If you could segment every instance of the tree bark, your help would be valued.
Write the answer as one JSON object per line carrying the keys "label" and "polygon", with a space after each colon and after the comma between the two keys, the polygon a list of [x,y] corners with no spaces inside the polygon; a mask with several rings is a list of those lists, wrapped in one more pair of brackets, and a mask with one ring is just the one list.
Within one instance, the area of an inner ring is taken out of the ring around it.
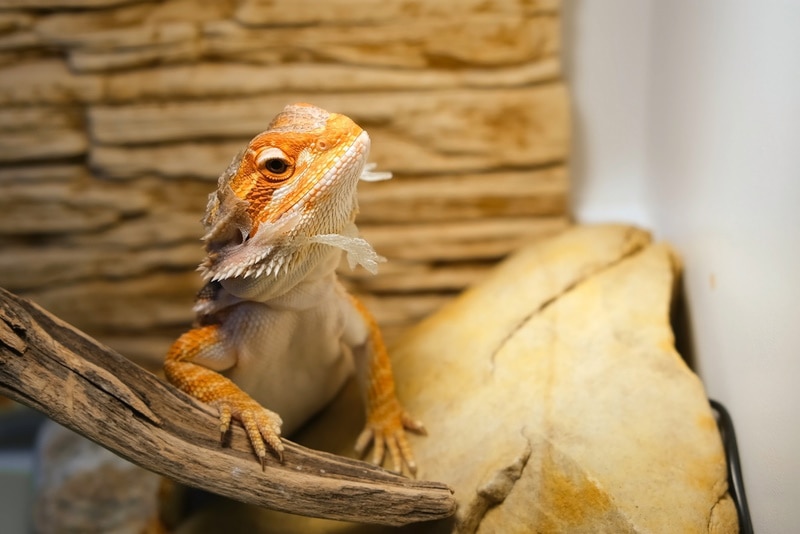
{"label": "tree bark", "polygon": [[31,302],[0,288],[0,392],[41,412],[135,464],[190,486],[205,489],[237,500],[295,514],[380,524],[397,525],[444,518],[453,515],[456,505],[451,491],[445,484],[407,479],[366,463],[304,448],[285,440],[284,464],[270,457],[263,473],[242,429],[237,424],[221,447],[217,416],[209,409]]}

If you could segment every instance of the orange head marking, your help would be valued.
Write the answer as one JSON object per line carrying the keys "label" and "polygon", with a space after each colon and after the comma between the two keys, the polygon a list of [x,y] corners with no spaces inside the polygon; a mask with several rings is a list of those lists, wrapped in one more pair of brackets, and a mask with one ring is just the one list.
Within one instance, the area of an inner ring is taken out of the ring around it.
{"label": "orange head marking", "polygon": [[267,130],[257,136],[250,142],[230,185],[237,197],[248,202],[247,212],[253,224],[252,233],[262,224],[274,222],[293,207],[308,209],[307,203],[313,201],[315,190],[324,189],[325,178],[362,134],[362,129],[346,116],[327,112],[307,104],[296,104],[287,107],[274,119]]}

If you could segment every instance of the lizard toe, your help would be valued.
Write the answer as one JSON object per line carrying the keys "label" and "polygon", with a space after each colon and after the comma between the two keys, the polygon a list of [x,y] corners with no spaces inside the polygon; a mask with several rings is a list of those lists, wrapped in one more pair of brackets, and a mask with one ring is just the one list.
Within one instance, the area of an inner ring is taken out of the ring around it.
{"label": "lizard toe", "polygon": [[218,406],[219,419],[220,425],[220,441],[224,442],[225,435],[226,435],[229,429],[232,416],[231,408],[229,404],[224,403],[220,403]]}
{"label": "lizard toe", "polygon": [[401,462],[400,468],[403,462],[405,464],[412,475],[415,475],[417,471],[417,467],[414,455],[410,444],[409,443],[404,431],[400,430],[394,434],[394,441],[399,452],[399,458]]}
{"label": "lizard toe", "polygon": [[374,420],[369,422],[356,441],[356,452],[362,457],[371,444],[373,449],[372,458],[373,463],[379,465],[383,464],[385,456],[389,456],[392,466],[392,471],[402,474],[404,466],[410,474],[415,475],[417,471],[416,461],[406,433],[408,431],[424,435],[426,431],[424,425],[419,421],[414,419],[407,414],[398,410],[393,416]]}
{"label": "lizard toe", "polygon": [[[402,473],[403,461],[397,438],[397,432],[386,439],[386,447],[392,462],[392,471],[396,473]],[[402,433],[401,429],[400,433]]]}
{"label": "lizard toe", "polygon": [[363,457],[367,450],[373,439],[374,432],[371,428],[367,427],[360,433],[357,439],[354,447],[355,451],[359,457]]}
{"label": "lizard toe", "polygon": [[284,460],[283,456],[284,446],[280,438],[282,421],[278,415],[273,412],[262,408],[256,416],[256,421],[261,438],[267,444],[278,459],[282,464]]}
{"label": "lizard toe", "polygon": [[265,462],[266,454],[266,447],[254,413],[252,410],[244,410],[239,415],[242,424],[248,436],[250,442],[263,467]]}
{"label": "lizard toe", "polygon": [[427,435],[427,431],[423,423],[419,419],[414,419],[411,415],[404,411],[401,417],[402,426],[406,429],[420,435]]}
{"label": "lizard toe", "polygon": [[373,463],[380,466],[383,462],[385,454],[386,441],[383,434],[378,432],[373,433]]}

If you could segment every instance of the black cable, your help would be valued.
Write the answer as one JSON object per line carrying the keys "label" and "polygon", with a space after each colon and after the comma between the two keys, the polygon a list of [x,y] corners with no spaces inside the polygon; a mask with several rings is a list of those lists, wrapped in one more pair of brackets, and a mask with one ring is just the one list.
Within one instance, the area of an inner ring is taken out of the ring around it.
{"label": "black cable", "polygon": [[717,425],[722,438],[723,446],[726,454],[730,494],[734,501],[737,511],[740,529],[740,534],[753,534],[753,528],[746,496],[737,442],[732,419],[728,411],[720,402],[709,399],[710,404],[717,414]]}

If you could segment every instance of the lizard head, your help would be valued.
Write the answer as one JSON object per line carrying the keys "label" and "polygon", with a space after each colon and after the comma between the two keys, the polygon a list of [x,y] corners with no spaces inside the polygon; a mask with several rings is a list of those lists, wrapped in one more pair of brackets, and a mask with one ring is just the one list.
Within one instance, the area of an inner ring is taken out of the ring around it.
{"label": "lizard head", "polygon": [[[207,232],[204,238],[207,257],[200,268],[208,279],[221,280],[238,277],[245,278],[277,273],[296,256],[303,247],[315,242],[331,244],[347,250],[347,237],[342,236],[353,223],[357,211],[356,188],[359,178],[380,177],[364,169],[370,145],[368,134],[347,116],[326,111],[308,104],[296,104],[288,106],[274,118],[267,130],[253,138],[244,150],[236,156],[228,168],[220,177],[217,190],[210,195],[204,222]],[[339,235],[343,240],[338,245],[333,237]]]}

